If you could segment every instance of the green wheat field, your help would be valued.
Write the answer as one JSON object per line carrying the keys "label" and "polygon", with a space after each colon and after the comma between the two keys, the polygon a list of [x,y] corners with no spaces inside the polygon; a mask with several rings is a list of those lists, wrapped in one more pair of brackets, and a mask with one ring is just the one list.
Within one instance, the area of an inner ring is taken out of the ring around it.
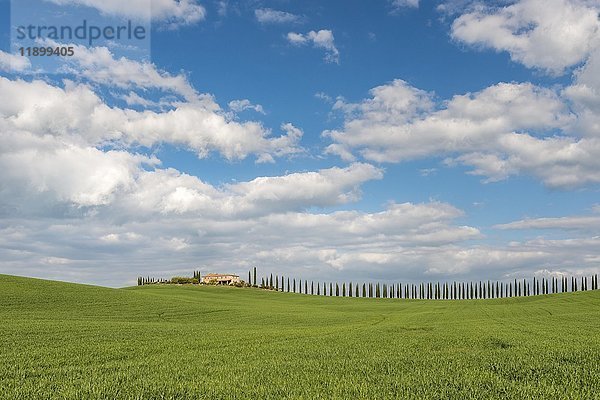
{"label": "green wheat field", "polygon": [[161,285],[114,289],[0,275],[0,399],[423,399],[585,399],[600,398],[600,290],[508,299],[476,300],[412,300],[345,298],[301,295],[249,288]]}

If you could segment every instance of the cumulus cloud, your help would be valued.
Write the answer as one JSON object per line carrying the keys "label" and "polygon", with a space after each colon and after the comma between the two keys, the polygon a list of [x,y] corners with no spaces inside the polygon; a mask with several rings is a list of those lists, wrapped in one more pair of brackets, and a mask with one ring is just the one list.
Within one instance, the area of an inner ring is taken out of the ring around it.
{"label": "cumulus cloud", "polygon": [[261,8],[255,10],[255,16],[258,22],[262,24],[276,24],[293,23],[298,22],[302,19],[300,16],[290,13],[282,11],[275,10],[268,8]]}
{"label": "cumulus cloud", "polygon": [[0,93],[3,98],[16,98],[14,102],[0,104],[0,116],[14,130],[26,130],[38,136],[51,135],[94,146],[110,144],[129,147],[139,145],[150,147],[162,143],[182,145],[204,157],[215,151],[230,160],[243,159],[254,153],[260,161],[270,161],[275,156],[283,156],[300,152],[298,143],[302,135],[300,130],[288,124],[283,126],[284,135],[272,138],[269,131],[257,122],[239,122],[231,120],[208,95],[193,103],[179,103],[176,108],[163,112],[145,110],[139,111],[107,106],[89,86],[67,82],[63,89],[41,81],[29,82],[0,78]]}
{"label": "cumulus cloud", "polygon": [[260,104],[254,104],[247,99],[243,99],[239,100],[234,100],[229,102],[228,105],[231,110],[235,112],[241,112],[249,109],[261,114],[266,114],[263,108]]}
{"label": "cumulus cloud", "polygon": [[[383,171],[369,164],[359,163],[313,171],[293,173],[216,186],[171,168],[161,169],[159,160],[121,150],[100,150],[74,135],[60,135],[69,129],[80,132],[75,117],[73,126],[65,126],[59,121],[42,135],[37,133],[42,126],[26,120],[21,104],[3,104],[0,122],[0,166],[6,173],[0,176],[0,212],[5,222],[0,235],[0,267],[3,272],[113,285],[131,282],[140,274],[171,276],[200,266],[203,271],[223,269],[241,273],[256,263],[267,270],[332,278],[339,270],[354,271],[371,268],[396,270],[430,246],[453,246],[457,243],[481,237],[476,228],[454,224],[464,214],[445,202],[391,204],[382,212],[336,211],[320,214],[313,211],[360,200],[362,183],[382,178]],[[74,106],[66,95],[69,90],[81,90],[80,103],[98,103],[87,87],[73,85],[67,89],[51,87],[45,82],[4,81],[3,90],[19,90],[13,85],[34,85],[48,104],[54,104],[56,95],[66,96],[57,102],[71,111]],[[290,262],[283,267],[279,264],[284,259]],[[291,132],[294,126],[284,126]]]}
{"label": "cumulus cloud", "polygon": [[5,52],[0,49],[0,71],[11,72],[22,72],[30,68],[31,64],[28,58],[13,54]]}
{"label": "cumulus cloud", "polygon": [[452,24],[452,38],[467,44],[508,52],[513,60],[531,68],[538,68],[553,74],[561,74],[567,68],[581,63],[586,60],[592,51],[600,45],[600,21],[598,17],[600,9],[597,3],[581,0],[520,0],[503,7],[497,7],[478,4],[470,11],[458,17]]}
{"label": "cumulus cloud", "polygon": [[294,173],[282,176],[256,178],[250,181],[216,187],[204,182],[197,178],[172,169],[151,171],[141,173],[133,185],[122,191],[115,206],[124,213],[140,215],[184,215],[218,219],[234,217],[245,218],[271,214],[305,210],[314,207],[324,207],[345,204],[358,199],[360,195],[359,185],[374,179],[381,179],[381,171],[367,164],[355,164],[345,168],[332,168],[312,172]]}
{"label": "cumulus cloud", "polygon": [[191,102],[207,96],[199,95],[189,82],[184,74],[174,75],[158,69],[153,63],[142,61],[135,61],[124,57],[116,58],[112,52],[106,47],[91,47],[69,44],[75,48],[74,56],[66,59],[66,64],[63,70],[90,81],[115,88],[128,89],[156,89],[178,95],[187,101]]}
{"label": "cumulus cloud", "polygon": [[1,119],[0,166],[5,173],[0,176],[0,214],[4,223],[0,230],[0,269],[4,272],[117,286],[134,282],[137,275],[171,276],[199,269],[205,272],[225,270],[242,274],[256,264],[261,273],[275,273],[318,280],[340,280],[340,275],[355,280],[387,279],[469,279],[479,276],[505,278],[508,273],[528,276],[542,269],[579,273],[599,270],[598,241],[592,237],[557,241],[534,240],[497,247],[474,245],[470,241],[484,238],[478,228],[457,223],[465,213],[448,203],[432,201],[423,203],[390,203],[382,211],[323,211],[328,207],[343,205],[359,200],[363,183],[382,178],[383,170],[364,163],[254,179],[217,186],[172,168],[161,169],[159,160],[118,150],[101,150],[65,137],[46,134],[41,136],[14,127]]}
{"label": "cumulus cloud", "polygon": [[172,27],[193,24],[205,19],[206,9],[195,0],[133,0],[124,2],[119,0],[49,0],[60,5],[72,5],[92,7],[105,14],[130,18],[151,19],[165,23]]}
{"label": "cumulus cloud", "polygon": [[428,157],[446,155],[448,165],[459,163],[474,167],[470,173],[483,176],[488,181],[500,180],[516,174],[526,173],[539,177],[548,187],[567,188],[600,182],[599,166],[600,142],[599,136],[579,137],[571,134],[580,117],[572,112],[561,92],[527,83],[500,83],[478,92],[455,96],[444,102],[436,102],[433,94],[415,88],[400,79],[370,90],[371,97],[359,103],[348,103],[340,98],[333,106],[345,114],[343,129],[326,131],[322,134],[333,141],[326,151],[352,161],[357,153],[366,159],[379,162],[397,162]]}
{"label": "cumulus cloud", "polygon": [[305,34],[292,32],[288,33],[287,38],[290,43],[296,45],[312,44],[313,47],[324,49],[326,53],[324,60],[329,63],[334,63],[339,64],[339,52],[335,45],[332,30],[320,30],[318,31],[311,31]]}

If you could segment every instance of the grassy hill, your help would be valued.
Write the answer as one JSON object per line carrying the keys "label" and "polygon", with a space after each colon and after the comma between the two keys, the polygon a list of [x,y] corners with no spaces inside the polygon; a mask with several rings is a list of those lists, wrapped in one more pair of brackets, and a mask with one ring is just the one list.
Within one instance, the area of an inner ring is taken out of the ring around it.
{"label": "grassy hill", "polygon": [[322,297],[226,287],[159,286],[113,289],[0,275],[0,399],[66,398],[73,399],[230,399],[274,399],[293,398],[312,399],[457,398],[513,398],[517,399],[600,398],[600,291],[571,293],[512,299],[445,301],[340,298]]}

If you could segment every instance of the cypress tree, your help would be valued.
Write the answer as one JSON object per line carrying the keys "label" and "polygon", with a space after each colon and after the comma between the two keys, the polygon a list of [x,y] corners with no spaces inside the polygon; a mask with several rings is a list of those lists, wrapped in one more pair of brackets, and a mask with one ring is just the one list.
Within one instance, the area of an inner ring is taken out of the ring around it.
{"label": "cypress tree", "polygon": [[307,280],[305,280],[304,285],[304,294],[308,294],[308,285]]}
{"label": "cypress tree", "polygon": [[265,284],[264,283],[264,278],[261,278],[261,286],[259,287],[264,288]]}
{"label": "cypress tree", "polygon": [[321,284],[317,283],[317,296],[320,296],[320,285]]}
{"label": "cypress tree", "polygon": [[288,276],[287,281],[287,291],[289,294],[290,290],[290,279]]}
{"label": "cypress tree", "polygon": [[336,297],[339,297],[340,293],[339,289],[339,285],[336,281],[336,289],[335,293]]}
{"label": "cypress tree", "polygon": [[559,292],[558,285],[559,285],[558,281],[558,277],[556,277],[554,278],[555,284],[555,288],[557,294]]}
{"label": "cypress tree", "polygon": [[271,288],[272,290],[273,286],[273,276],[271,273],[269,283],[269,288]]}
{"label": "cypress tree", "polygon": [[367,297],[366,286],[365,282],[364,284],[363,282],[362,289],[362,297],[365,298]]}
{"label": "cypress tree", "polygon": [[[251,282],[251,272],[249,269],[248,274],[248,283],[250,286]],[[196,273],[194,273],[194,278],[196,278]]]}
{"label": "cypress tree", "polygon": [[294,277],[293,282],[293,293],[296,293],[296,280]]}
{"label": "cypress tree", "polygon": [[255,266],[253,269],[253,279],[254,277],[253,282],[254,286],[258,285],[257,284],[257,270]]}
{"label": "cypress tree", "polygon": [[323,295],[325,296],[327,295],[326,284],[327,283],[323,283]]}
{"label": "cypress tree", "polygon": [[315,282],[311,281],[311,295],[314,295],[314,283]]}
{"label": "cypress tree", "polygon": [[359,295],[359,286],[357,283],[355,286],[355,297],[357,297],[358,299]]}
{"label": "cypress tree", "polygon": [[329,295],[332,296],[333,296],[333,285],[334,284],[330,283],[329,290]]}
{"label": "cypress tree", "polygon": [[352,288],[353,290],[352,286],[352,282],[349,283],[348,295],[349,297],[353,297]]}

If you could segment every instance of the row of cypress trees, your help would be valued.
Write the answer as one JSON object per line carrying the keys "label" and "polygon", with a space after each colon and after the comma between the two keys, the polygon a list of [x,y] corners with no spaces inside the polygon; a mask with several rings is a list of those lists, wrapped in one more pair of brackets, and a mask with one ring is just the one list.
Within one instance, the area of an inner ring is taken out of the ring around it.
{"label": "row of cypress trees", "polygon": [[156,278],[147,276],[149,277],[139,277],[137,278],[137,282],[138,286],[150,284],[165,283],[169,282],[168,281],[168,280],[160,278]]}
{"label": "row of cypress trees", "polygon": [[434,300],[445,299],[483,299],[517,297],[592,290],[598,290],[598,275],[578,278],[556,277],[551,278],[516,279],[510,282],[489,281],[469,282],[432,282],[416,284],[356,283],[326,283],[297,279],[286,278],[271,274],[266,277],[262,277],[259,286],[256,280],[256,268],[254,274],[253,286],[267,289],[304,294],[345,297],[388,298],[419,299],[430,299]]}

